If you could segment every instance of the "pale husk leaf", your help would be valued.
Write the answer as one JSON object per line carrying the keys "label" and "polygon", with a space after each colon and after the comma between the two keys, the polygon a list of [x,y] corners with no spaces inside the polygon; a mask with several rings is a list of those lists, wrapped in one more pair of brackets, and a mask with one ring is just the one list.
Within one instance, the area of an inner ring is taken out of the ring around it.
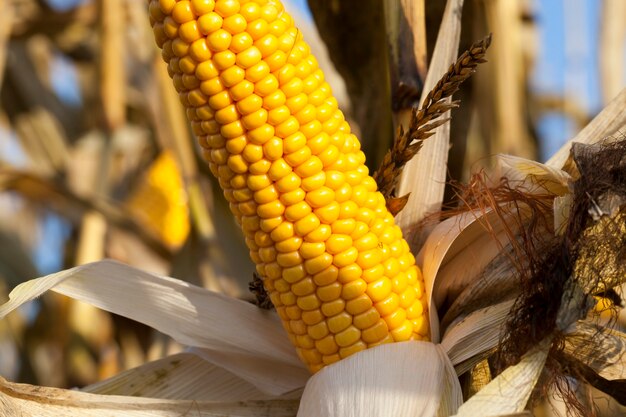
{"label": "pale husk leaf", "polygon": [[[11,292],[9,301],[0,307],[0,319],[16,308],[50,290],[57,292],[145,324],[170,336],[180,343],[205,349],[218,355],[214,360],[206,353],[205,358],[225,369],[246,379],[265,392],[276,396],[304,386],[309,374],[297,357],[275,313],[262,310],[248,303],[212,292],[172,278],[158,276],[112,261],[102,261],[67,270],[23,283]],[[263,361],[282,365],[271,367],[256,367]]]}
{"label": "pale husk leaf", "polygon": [[[465,286],[464,282],[470,282],[486,265],[497,254],[497,250],[491,251],[484,251],[483,245],[489,242],[494,243],[493,236],[489,235],[486,228],[486,224],[501,224],[495,221],[496,215],[492,212],[485,212],[475,211],[461,214],[440,223],[429,236],[417,258],[417,262],[422,269],[427,294],[431,294],[428,305],[429,309],[431,329],[431,339],[435,342],[440,342],[439,325],[439,320],[437,316],[437,308],[445,300],[448,290],[452,287],[461,288]],[[440,272],[458,256],[465,257],[469,247],[477,248],[471,262],[463,262],[465,266],[462,274],[455,274],[449,273],[442,277]],[[478,253],[481,259],[478,261],[475,257]]]}
{"label": "pale husk leaf", "polygon": [[269,399],[269,396],[258,389],[252,384],[229,372],[208,362],[194,353],[184,352],[146,363],[140,366],[120,373],[110,378],[82,388],[81,391],[101,395],[115,395],[178,400],[213,401],[225,402]]}
{"label": "pale husk leaf", "polygon": [[[299,390],[303,388],[310,375],[309,371],[303,368],[294,366],[283,361],[279,360],[263,358],[257,356],[220,350],[215,350],[196,348],[192,348],[189,350],[208,361],[226,369],[245,380],[250,381],[257,386],[263,391],[276,395],[281,395],[290,393],[294,390]],[[251,344],[256,344],[256,339],[251,339],[246,343]],[[271,392],[267,390],[268,386],[273,388]],[[292,347],[291,343],[287,347]]]}
{"label": "pale husk leaf", "polygon": [[451,362],[455,366],[457,374],[460,375],[469,370],[474,365],[484,358],[481,356],[497,346],[501,336],[502,327],[515,300],[509,300],[476,311],[450,326],[444,335],[441,345],[449,357]]}
{"label": "pale husk leaf", "polygon": [[[565,346],[565,352],[580,359],[602,377],[609,380],[622,380],[626,379],[626,334],[618,330],[601,326],[588,320],[583,320],[575,323],[566,330],[567,335]],[[593,343],[588,342],[593,339]]]}
{"label": "pale husk leaf", "polygon": [[[508,238],[505,231],[500,229],[501,225],[491,223],[493,235],[483,225],[478,224],[484,232],[471,241],[465,241],[467,234],[462,233],[455,244],[467,243],[464,250],[458,253],[454,257],[448,258],[445,264],[439,269],[433,294],[435,305],[439,308],[444,302],[452,304],[465,288],[474,283],[491,261],[498,256],[506,245]],[[507,274],[504,279],[513,279],[516,274]],[[472,233],[471,228],[467,232]],[[502,259],[503,263],[508,259]],[[492,216],[487,215],[484,219]]]}
{"label": "pale husk leaf", "polygon": [[223,402],[181,401],[122,396],[99,395],[61,389],[11,383],[0,377],[0,415],[6,416],[37,417],[55,417],[59,416],[72,417],[115,417],[119,416],[132,417],[178,417],[187,415],[213,417],[290,417],[295,415],[298,405],[297,400],[280,400],[237,402]]}
{"label": "pale husk leaf", "polygon": [[456,411],[462,400],[460,388],[455,372],[445,354],[440,347],[429,342],[404,342],[383,345],[360,352],[323,369],[311,377],[304,391],[298,416],[303,417],[389,417],[402,416],[423,417],[448,416]]}
{"label": "pale husk leaf", "polygon": [[511,155],[499,154],[496,159],[497,167],[497,176],[501,178],[506,178],[516,186],[530,193],[543,193],[548,192],[560,196],[569,192],[569,182],[571,178],[569,174],[557,168],[531,160]]}
{"label": "pale husk leaf", "polygon": [[556,235],[561,235],[565,232],[570,213],[570,210],[572,205],[573,199],[571,194],[565,194],[565,195],[556,197],[553,202],[553,209],[554,217],[553,221],[554,225],[554,230]]}
{"label": "pale husk leaf", "polygon": [[456,417],[489,417],[522,412],[525,408],[534,387],[542,372],[549,349],[550,340],[544,340],[539,346],[523,356],[521,361],[516,365],[510,367],[505,370],[459,408]]}
{"label": "pale husk leaf", "polygon": [[514,278],[518,271],[516,266],[512,263],[510,258],[513,253],[511,245],[507,245],[495,258],[488,263],[485,267],[448,305],[446,310],[441,319],[441,332],[446,333],[448,326],[460,317],[463,317],[479,309],[493,305],[494,301],[501,302],[515,298],[520,293],[519,281]]}
{"label": "pale husk leaf", "polygon": [[[399,225],[405,232],[424,218],[427,214],[439,211],[443,200],[447,169],[447,163],[449,147],[450,127],[449,121],[435,130],[435,134],[426,140],[420,152],[410,161],[406,165],[401,176],[396,194],[400,196],[411,193],[410,202],[396,218]],[[448,0],[438,34],[437,40],[423,89],[423,93],[420,102],[424,100],[426,96],[457,57],[460,37],[463,0]],[[442,118],[449,117],[447,112]],[[407,120],[404,125],[409,125]]]}

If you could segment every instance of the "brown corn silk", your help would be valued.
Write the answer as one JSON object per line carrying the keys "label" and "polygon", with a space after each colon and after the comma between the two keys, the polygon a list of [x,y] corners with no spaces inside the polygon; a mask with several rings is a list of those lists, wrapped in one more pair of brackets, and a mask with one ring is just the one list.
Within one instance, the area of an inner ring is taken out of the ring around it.
{"label": "brown corn silk", "polygon": [[410,250],[367,169],[359,141],[352,133],[315,58],[288,14],[278,0],[151,0],[149,4],[150,16],[156,40],[202,150],[202,155],[219,181],[236,219],[243,229],[250,255],[289,336],[301,358],[313,372],[352,354],[383,343],[427,339],[429,334],[423,278]]}

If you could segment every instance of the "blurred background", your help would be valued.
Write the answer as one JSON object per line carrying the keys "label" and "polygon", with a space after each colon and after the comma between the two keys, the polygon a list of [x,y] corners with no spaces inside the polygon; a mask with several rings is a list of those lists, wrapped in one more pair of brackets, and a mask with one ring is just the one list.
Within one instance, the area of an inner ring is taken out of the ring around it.
{"label": "blurred background", "polygon": [[[242,237],[206,167],[199,161],[185,116],[153,40],[144,0],[0,0],[0,263],[0,301],[22,281],[107,257],[245,299],[253,299],[246,288],[253,271]],[[450,179],[465,180],[470,171],[489,166],[489,156],[504,152],[544,161],[592,118],[626,83],[626,2],[622,0],[465,0],[460,50],[493,31],[494,39],[485,64],[455,97],[462,105],[452,115]],[[414,0],[423,7],[422,37],[406,41],[403,25],[389,13],[391,0],[284,0],[323,66],[340,103],[363,142],[371,172],[376,168],[394,135],[394,119],[403,108],[417,105],[445,2],[430,0]],[[83,386],[182,348],[167,338],[136,323],[50,293],[0,323],[0,375],[11,380],[58,387]],[[406,66],[402,59],[408,47],[419,57]]]}

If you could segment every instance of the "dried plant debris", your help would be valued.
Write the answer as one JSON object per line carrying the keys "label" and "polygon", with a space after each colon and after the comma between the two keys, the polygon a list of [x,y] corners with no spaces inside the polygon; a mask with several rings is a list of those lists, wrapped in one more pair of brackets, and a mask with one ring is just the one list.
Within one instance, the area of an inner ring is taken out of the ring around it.
{"label": "dried plant debris", "polygon": [[248,284],[249,291],[253,294],[255,298],[253,303],[260,308],[268,310],[273,309],[274,307],[268,294],[264,287],[262,278],[255,272],[253,274],[253,280]]}
{"label": "dried plant debris", "polygon": [[[527,267],[519,270],[521,292],[512,309],[500,345],[493,362],[497,373],[518,362],[526,352],[546,337],[553,340],[543,377],[536,391],[537,398],[554,390],[562,396],[571,413],[583,416],[594,416],[593,406],[580,399],[569,381],[573,378],[611,395],[621,404],[626,405],[626,379],[608,379],[598,374],[598,363],[622,361],[623,349],[617,354],[607,346],[607,338],[601,336],[609,329],[598,325],[597,332],[570,332],[571,326],[588,316],[595,304],[594,296],[609,293],[617,286],[626,282],[626,141],[592,145],[575,144],[572,149],[572,157],[578,171],[578,178],[573,184],[572,205],[566,231],[547,247],[528,244],[520,246],[527,261]],[[527,228],[522,231],[521,240],[531,242],[538,237]]]}
{"label": "dried plant debris", "polygon": [[394,143],[385,156],[381,165],[373,176],[377,183],[380,192],[384,195],[388,202],[388,209],[395,215],[403,208],[407,201],[408,195],[397,198],[394,193],[400,175],[405,164],[419,152],[425,140],[434,134],[434,130],[447,122],[450,118],[441,118],[445,113],[458,106],[459,102],[447,100],[459,89],[460,85],[472,75],[479,64],[485,62],[484,57],[491,42],[491,34],[475,43],[461,55],[425,98],[420,109],[414,109],[408,129],[399,128]]}

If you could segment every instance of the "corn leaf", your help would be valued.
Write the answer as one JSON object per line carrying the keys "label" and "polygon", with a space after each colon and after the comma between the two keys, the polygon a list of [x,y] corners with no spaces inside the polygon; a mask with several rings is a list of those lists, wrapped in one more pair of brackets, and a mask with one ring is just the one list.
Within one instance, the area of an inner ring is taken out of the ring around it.
{"label": "corn leaf", "polygon": [[353,417],[408,416],[419,417],[447,416],[455,412],[461,402],[460,386],[453,369],[441,347],[428,342],[404,342],[383,345],[360,352],[323,369],[311,377],[304,391],[298,416]]}
{"label": "corn leaf", "polygon": [[[9,301],[0,307],[0,319],[21,305],[51,290],[88,303],[100,308],[145,324],[168,335],[183,344],[206,349],[219,355],[217,365],[236,374],[242,373],[249,377],[249,381],[266,393],[277,395],[302,387],[309,375],[296,355],[275,313],[261,310],[251,304],[215,293],[172,278],[158,276],[112,261],[102,261],[67,270],[23,283],[11,292]],[[261,367],[256,365],[264,361],[272,363],[275,367]]]}

